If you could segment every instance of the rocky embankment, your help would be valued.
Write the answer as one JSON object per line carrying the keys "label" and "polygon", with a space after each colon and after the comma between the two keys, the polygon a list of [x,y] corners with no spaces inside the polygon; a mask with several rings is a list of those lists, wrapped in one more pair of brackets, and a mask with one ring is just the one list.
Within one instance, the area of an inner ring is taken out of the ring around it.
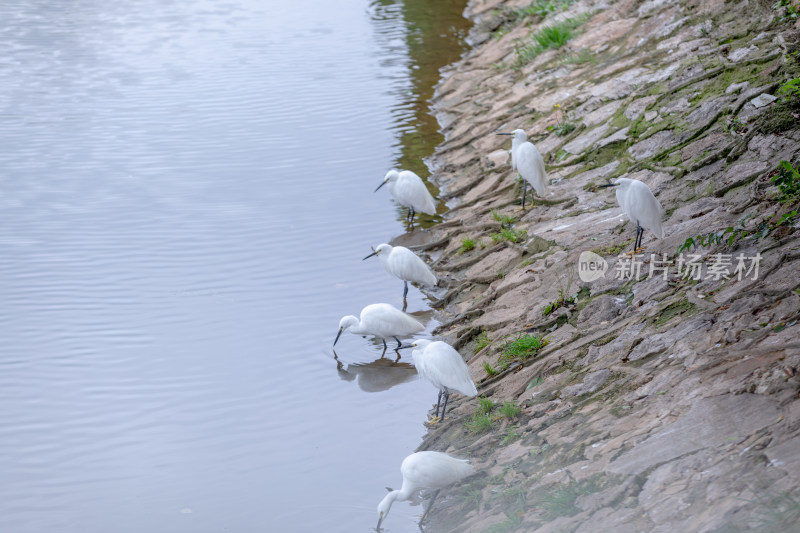
{"label": "rocky embankment", "polygon": [[[679,532],[797,531],[800,518],[800,225],[791,172],[785,171],[786,189],[771,180],[783,159],[800,169],[800,98],[786,82],[800,76],[795,2],[751,1],[472,1],[468,12],[475,21],[472,51],[445,73],[434,102],[447,138],[433,159],[434,176],[451,208],[444,223],[432,228],[425,250],[447,287],[432,293],[446,322],[436,332],[464,354],[484,401],[453,395],[450,417],[430,430],[422,447],[470,457],[481,472],[453,490],[435,506],[430,531],[509,532]],[[631,250],[635,227],[623,217],[612,190],[597,187],[621,175],[646,182],[664,207],[664,239],[645,231],[643,251],[632,259],[619,254]],[[549,193],[522,212],[520,186],[508,163],[509,139],[493,133],[522,127],[546,159]],[[594,251],[608,262],[604,277],[582,282],[578,261],[583,251]],[[543,36],[542,27],[557,27],[570,39]],[[639,262],[639,279],[630,265]]]}

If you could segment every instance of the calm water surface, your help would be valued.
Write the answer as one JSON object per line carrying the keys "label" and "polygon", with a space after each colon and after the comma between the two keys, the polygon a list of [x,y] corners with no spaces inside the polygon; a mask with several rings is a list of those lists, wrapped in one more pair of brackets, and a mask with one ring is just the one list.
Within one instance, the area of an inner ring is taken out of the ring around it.
{"label": "calm water surface", "polygon": [[[403,233],[402,215],[383,190],[372,194],[388,168],[398,165],[425,172],[420,160],[439,142],[425,104],[439,67],[458,58],[466,23],[460,16],[464,1],[291,0],[60,2],[33,0],[0,4],[0,444],[0,532],[77,532],[368,531],[378,520],[374,509],[388,486],[400,486],[399,462],[420,443],[426,413],[437,393],[407,365],[379,361],[381,346],[349,333],[331,350],[339,318],[378,301],[401,305],[402,283],[386,276],[376,260],[362,262],[370,247]],[[398,502],[386,524],[389,532],[415,531],[420,508]],[[424,297],[414,288],[408,309],[435,328]]]}

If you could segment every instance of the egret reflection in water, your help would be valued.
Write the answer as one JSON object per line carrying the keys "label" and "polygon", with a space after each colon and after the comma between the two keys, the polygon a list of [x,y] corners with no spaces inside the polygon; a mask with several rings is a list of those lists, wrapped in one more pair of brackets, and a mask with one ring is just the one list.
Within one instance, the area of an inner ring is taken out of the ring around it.
{"label": "egret reflection in water", "polygon": [[366,392],[379,392],[387,390],[397,385],[408,382],[416,378],[416,369],[409,363],[401,362],[399,353],[396,358],[382,357],[369,363],[355,363],[344,365],[334,350],[334,358],[337,363],[337,370],[340,378],[345,381],[356,381],[360,389]]}

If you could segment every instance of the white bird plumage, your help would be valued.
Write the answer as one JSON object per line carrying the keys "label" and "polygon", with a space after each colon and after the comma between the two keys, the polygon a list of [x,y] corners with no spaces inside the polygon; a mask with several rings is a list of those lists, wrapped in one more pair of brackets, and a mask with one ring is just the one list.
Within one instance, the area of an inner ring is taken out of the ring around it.
{"label": "white bird plumage", "polygon": [[664,234],[661,222],[661,218],[663,214],[663,208],[650,189],[645,183],[638,180],[627,178],[618,178],[610,185],[615,187],[617,201],[625,214],[632,222],[636,223],[637,229],[634,246],[634,250],[639,249],[644,229],[651,231],[658,238],[663,238]]}
{"label": "white bird plumage", "polygon": [[362,335],[371,335],[381,338],[386,349],[386,338],[393,338],[398,342],[398,348],[402,345],[397,337],[410,335],[424,330],[424,326],[414,318],[391,305],[386,303],[369,304],[361,310],[360,318],[352,315],[345,316],[340,320],[338,333],[334,342],[335,345],[343,331],[349,329],[352,333]]}
{"label": "white bird plumage", "polygon": [[393,246],[383,243],[374,248],[374,252],[365,257],[364,259],[374,256],[377,256],[386,272],[404,281],[404,289],[403,298],[405,301],[408,291],[408,282],[417,283],[430,286],[436,285],[437,279],[429,267],[413,252],[407,248],[400,246]]}
{"label": "white bird plumage", "polygon": [[406,501],[419,490],[426,489],[435,491],[419,523],[421,525],[432,508],[435,499],[440,489],[456,482],[472,474],[474,471],[468,460],[456,458],[445,453],[433,451],[422,451],[411,454],[404,459],[400,468],[403,480],[400,490],[392,490],[382,499],[377,508],[379,518],[377,529],[380,530],[381,523],[387,516],[394,501]]}
{"label": "white bird plumage", "polygon": [[409,209],[408,218],[413,221],[414,214],[419,211],[431,215],[436,215],[436,204],[434,198],[429,192],[423,181],[418,175],[411,171],[405,170],[399,171],[394,169],[387,172],[383,181],[375,190],[379,190],[382,186],[387,185],[394,200]]}
{"label": "white bird plumage", "polygon": [[527,136],[524,130],[517,129],[510,133],[501,133],[501,135],[512,135],[511,164],[513,169],[517,171],[523,178],[523,196],[522,207],[524,208],[525,202],[526,182],[529,183],[540,197],[544,197],[547,191],[546,170],[543,158],[537,149],[531,142],[527,141]]}
{"label": "white bird plumage", "polygon": [[[433,341],[425,339],[413,341],[409,347],[413,347],[412,359],[419,375],[429,381],[439,389],[435,419],[444,420],[450,389],[455,390],[469,397],[477,396],[477,389],[471,378],[469,370],[461,355],[450,345],[442,341]],[[439,419],[439,408],[443,395],[444,401],[441,417]]]}

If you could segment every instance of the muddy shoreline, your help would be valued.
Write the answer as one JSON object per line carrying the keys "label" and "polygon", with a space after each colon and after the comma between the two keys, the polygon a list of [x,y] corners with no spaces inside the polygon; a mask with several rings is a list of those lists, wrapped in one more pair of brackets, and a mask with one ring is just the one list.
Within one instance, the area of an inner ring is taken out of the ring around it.
{"label": "muddy shoreline", "polygon": [[[466,358],[483,401],[453,396],[448,420],[430,429],[421,447],[471,457],[480,473],[442,498],[431,517],[430,531],[575,531],[786,531],[800,520],[800,294],[800,244],[796,200],[786,200],[772,179],[782,159],[799,167],[798,98],[781,98],[780,87],[800,74],[796,22],[770,2],[577,1],[549,2],[553,9],[537,12],[529,2],[471,1],[467,14],[475,21],[470,52],[445,72],[433,102],[446,139],[429,163],[450,209],[443,223],[431,228],[427,245],[420,246],[444,283],[429,295],[444,321],[435,334],[454,345]],[[645,233],[639,279],[624,276],[634,226],[624,218],[611,192],[597,187],[619,176],[645,181],[664,207],[664,239]],[[523,211],[519,208],[521,190],[508,161],[509,140],[493,133],[522,127],[544,156],[550,182],[548,194]],[[580,253],[592,250],[608,263],[604,278],[584,282],[578,273]],[[558,25],[573,35],[559,47],[535,46],[542,27]],[[681,271],[688,253],[695,254],[700,277]],[[738,256],[758,265],[759,272],[735,271]],[[712,232],[726,237],[696,244]],[[677,252],[692,237],[695,245]]]}

